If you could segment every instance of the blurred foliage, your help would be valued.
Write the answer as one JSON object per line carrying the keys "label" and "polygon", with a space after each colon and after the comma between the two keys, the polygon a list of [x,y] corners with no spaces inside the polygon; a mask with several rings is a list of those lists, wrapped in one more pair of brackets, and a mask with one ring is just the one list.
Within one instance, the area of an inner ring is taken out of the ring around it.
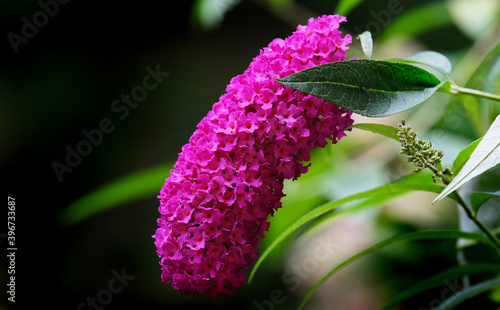
{"label": "blurred foliage", "polygon": [[[193,306],[208,309],[255,309],[278,288],[287,299],[275,309],[295,308],[310,288],[330,269],[356,253],[393,235],[424,229],[459,229],[458,211],[450,199],[431,206],[435,194],[415,192],[348,203],[300,229],[273,251],[258,271],[252,283],[230,296],[212,300],[206,297],[183,296],[161,282],[158,261],[151,236],[156,228],[158,202],[156,198],[170,166],[199,121],[223,92],[231,77],[241,73],[260,49],[274,38],[288,36],[296,26],[313,16],[335,13],[336,7],[348,16],[343,31],[355,36],[368,29],[374,36],[373,59],[404,57],[425,50],[437,50],[452,60],[452,76],[459,85],[500,94],[500,6],[497,0],[357,1],[294,1],[290,0],[204,1],[183,2],[179,7],[163,9],[150,2],[131,4],[68,3],[15,55],[4,36],[5,51],[10,54],[0,62],[0,138],[3,146],[0,158],[3,174],[11,177],[8,188],[16,198],[26,206],[26,215],[18,220],[31,227],[29,235],[20,240],[36,240],[30,252],[45,255],[50,244],[55,252],[49,257],[34,257],[40,265],[50,266],[50,275],[42,274],[43,285],[62,296],[57,301],[64,308],[73,308],[107,286],[111,270],[124,268],[136,277],[105,309],[133,306],[148,309],[179,309]],[[271,220],[271,227],[261,245],[262,252],[294,222],[315,207],[386,184],[410,173],[412,169],[400,154],[398,142],[354,128],[337,144],[313,151],[309,172],[294,182],[286,182],[283,206]],[[378,309],[399,293],[410,289],[421,281],[457,265],[455,242],[434,240],[399,244],[389,251],[382,250],[346,268],[319,288],[308,305],[318,309]],[[450,165],[461,150],[484,134],[500,111],[500,104],[467,96],[452,97],[437,93],[425,103],[404,113],[379,119],[379,123],[394,126],[404,117],[427,140],[445,153],[443,165]],[[117,128],[59,184],[50,165],[54,160],[64,161],[66,145],[75,145],[83,139],[82,130],[97,127],[101,118],[110,116],[110,103],[142,81],[145,66],[158,64],[171,74],[125,121],[116,122]],[[308,245],[333,230],[339,246],[335,255],[307,279],[295,291],[282,277]],[[20,32],[22,16],[30,17],[41,8],[32,0],[0,3],[1,33]],[[449,273],[434,289],[416,293],[396,309],[425,309],[440,304],[444,290],[461,279],[461,273]],[[496,309],[500,294],[498,290],[476,296],[473,303],[460,304],[456,309]],[[476,263],[495,254],[478,245],[469,245],[464,249],[468,261]],[[348,57],[363,57],[360,43],[354,39]],[[484,282],[484,273],[469,275],[471,283]],[[32,297],[46,298],[46,288],[39,287]],[[356,117],[357,124],[369,122],[366,118]],[[25,282],[32,283],[32,272]]]}
{"label": "blurred foliage", "polygon": [[158,191],[158,187],[162,185],[164,179],[168,177],[170,169],[172,169],[173,164],[169,164],[162,166],[153,168],[129,175],[109,184],[105,185],[85,196],[67,206],[61,213],[61,224],[66,227],[71,226],[96,214],[131,201],[144,198],[149,196],[153,193]]}

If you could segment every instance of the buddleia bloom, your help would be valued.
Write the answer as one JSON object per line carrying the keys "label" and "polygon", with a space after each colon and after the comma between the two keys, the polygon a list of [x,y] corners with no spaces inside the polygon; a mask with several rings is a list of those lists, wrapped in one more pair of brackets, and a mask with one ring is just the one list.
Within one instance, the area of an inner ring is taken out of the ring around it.
{"label": "buddleia bloom", "polygon": [[197,126],[196,130],[182,150],[158,197],[160,201],[158,227],[154,235],[162,272],[162,280],[184,294],[209,293],[214,299],[221,293],[230,294],[246,282],[245,269],[256,260],[259,240],[269,228],[268,216],[281,207],[280,200],[283,196],[283,180],[295,179],[307,171],[311,148],[327,146],[327,139],[336,142],[345,135],[344,131],[352,124],[351,112],[334,104],[282,85],[274,80],[316,65],[344,60],[352,36],[342,34],[338,29],[340,23],[346,21],[345,17],[335,15],[309,19],[307,26],[299,25],[296,31],[286,39],[275,39],[254,58],[249,67],[243,74],[234,77],[219,100]]}

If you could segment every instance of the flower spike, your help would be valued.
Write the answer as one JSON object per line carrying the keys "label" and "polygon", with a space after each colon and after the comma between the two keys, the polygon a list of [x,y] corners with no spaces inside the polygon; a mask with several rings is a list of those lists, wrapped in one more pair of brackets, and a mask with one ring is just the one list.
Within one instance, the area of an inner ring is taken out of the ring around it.
{"label": "flower spike", "polygon": [[334,104],[282,85],[274,80],[313,66],[345,59],[351,35],[343,35],[338,29],[340,23],[346,21],[345,16],[326,16],[311,18],[305,26],[299,25],[293,35],[285,39],[275,39],[255,57],[247,70],[232,79],[224,94],[200,123],[180,154],[158,197],[160,201],[158,227],[154,236],[162,271],[162,280],[184,294],[208,293],[215,299],[220,293],[229,294],[241,287],[247,280],[244,270],[257,259],[259,240],[269,228],[268,216],[281,207],[284,179],[296,179],[309,168],[302,163],[309,160],[311,148],[327,146],[327,138],[335,143],[345,135],[344,131],[352,125],[351,112]]}

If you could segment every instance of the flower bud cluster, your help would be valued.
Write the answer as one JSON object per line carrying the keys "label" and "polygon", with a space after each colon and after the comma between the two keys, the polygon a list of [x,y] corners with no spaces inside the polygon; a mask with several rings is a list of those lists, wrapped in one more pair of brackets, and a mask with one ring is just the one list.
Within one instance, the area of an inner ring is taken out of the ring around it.
{"label": "flower bud cluster", "polygon": [[440,169],[443,152],[439,151],[426,141],[418,138],[416,132],[411,129],[411,125],[407,125],[403,119],[399,126],[400,129],[398,133],[399,140],[402,148],[400,153],[408,155],[407,160],[415,165],[417,168],[412,171],[417,172],[427,168],[431,169],[434,173],[432,177],[434,182],[447,176],[452,176],[452,172],[450,168]]}

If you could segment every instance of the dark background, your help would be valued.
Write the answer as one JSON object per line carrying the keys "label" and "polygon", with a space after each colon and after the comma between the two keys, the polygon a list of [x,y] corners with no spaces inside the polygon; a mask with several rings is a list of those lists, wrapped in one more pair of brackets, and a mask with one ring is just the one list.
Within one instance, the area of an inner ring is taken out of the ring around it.
{"label": "dark background", "polygon": [[[20,45],[16,54],[6,35],[12,32],[20,35],[23,15],[30,19],[41,9],[36,1],[2,1],[0,8],[1,57],[0,62],[0,165],[4,195],[16,198],[16,306],[36,303],[37,308],[74,309],[88,297],[94,297],[108,286],[115,270],[135,277],[104,309],[139,307],[143,309],[174,309],[194,305],[205,309],[245,307],[252,309],[252,301],[268,299],[271,291],[282,286],[279,270],[266,270],[250,287],[215,301],[207,297],[183,296],[160,281],[160,270],[152,238],[156,225],[158,201],[155,196],[104,213],[69,228],[63,228],[59,221],[59,212],[71,202],[103,184],[133,172],[174,160],[200,120],[223,93],[232,76],[242,73],[261,48],[275,38],[289,36],[297,26],[266,9],[262,1],[245,1],[230,10],[220,26],[210,31],[202,29],[193,21],[191,1],[162,2],[154,1],[128,2],[71,1],[60,6],[57,14],[48,21],[28,43]],[[103,118],[111,119],[116,128],[102,139],[71,173],[63,173],[63,181],[59,181],[51,165],[56,161],[64,164],[68,145],[74,148],[84,138],[82,131],[96,129]],[[122,120],[109,108],[112,102],[142,83],[148,65],[152,68],[158,66],[170,75]],[[421,37],[422,41],[431,49],[441,51],[465,46],[470,43],[457,29],[448,29],[453,38],[443,42],[445,36]],[[385,5],[385,1],[370,1],[349,15],[349,26],[343,30],[355,35],[353,28],[363,26],[370,19],[369,11]],[[297,1],[316,15],[332,14],[337,1]],[[6,283],[5,238],[2,234],[1,282]],[[295,22],[304,24],[303,12],[289,12]],[[11,308],[1,293],[0,307]],[[6,225],[2,224],[1,233],[6,232]]]}

